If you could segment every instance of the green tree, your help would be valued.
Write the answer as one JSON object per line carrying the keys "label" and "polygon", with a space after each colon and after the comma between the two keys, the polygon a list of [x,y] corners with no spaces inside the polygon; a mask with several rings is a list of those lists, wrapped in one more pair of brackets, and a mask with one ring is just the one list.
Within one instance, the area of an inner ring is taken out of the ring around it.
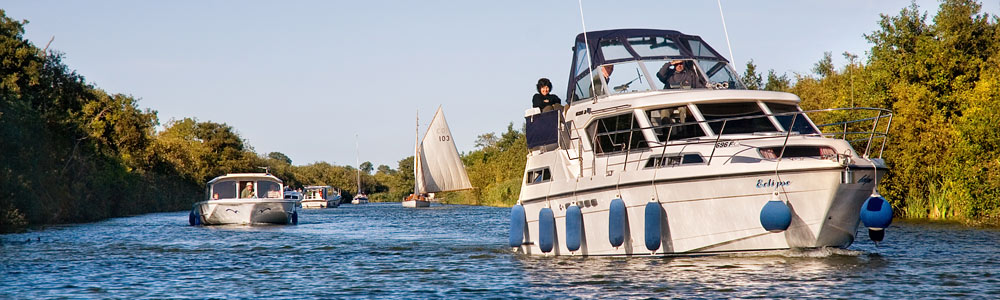
{"label": "green tree", "polygon": [[290,158],[286,155],[280,152],[271,152],[266,156],[270,159],[290,165],[292,162],[291,158]]}
{"label": "green tree", "polygon": [[361,171],[366,174],[371,174],[371,173],[373,170],[373,165],[371,162],[367,161],[366,161],[362,163],[361,162],[360,167]]}
{"label": "green tree", "polygon": [[773,69],[769,69],[767,78],[767,82],[765,86],[764,85],[764,90],[773,91],[788,91],[791,86],[791,82],[787,75],[783,74],[778,76]]}
{"label": "green tree", "polygon": [[813,72],[822,77],[826,77],[834,72],[834,67],[832,61],[832,52],[825,52],[823,58],[818,62],[814,65]]}
{"label": "green tree", "polygon": [[742,81],[746,88],[752,90],[757,90],[764,86],[762,77],[756,70],[756,66],[751,58],[747,63],[745,72],[742,78]]}

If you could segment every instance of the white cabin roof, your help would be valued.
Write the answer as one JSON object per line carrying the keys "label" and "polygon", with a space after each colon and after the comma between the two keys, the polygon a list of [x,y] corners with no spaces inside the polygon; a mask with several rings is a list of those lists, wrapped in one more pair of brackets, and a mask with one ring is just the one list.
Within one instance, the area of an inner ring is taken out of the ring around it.
{"label": "white cabin roof", "polygon": [[282,183],[284,182],[271,174],[263,173],[231,173],[229,174],[217,177],[209,181],[207,184],[212,184],[219,181],[224,180],[249,180],[260,181],[260,180],[277,182]]}

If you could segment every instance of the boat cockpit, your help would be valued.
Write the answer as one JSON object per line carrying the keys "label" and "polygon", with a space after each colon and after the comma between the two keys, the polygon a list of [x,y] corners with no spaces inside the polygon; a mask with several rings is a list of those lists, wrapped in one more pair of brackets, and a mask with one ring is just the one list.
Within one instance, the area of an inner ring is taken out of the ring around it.
{"label": "boat cockpit", "polygon": [[689,35],[671,30],[635,29],[596,31],[578,35],[576,39],[567,95],[571,102],[601,96],[658,90],[685,89],[745,89],[727,60],[697,36]]}
{"label": "boat cockpit", "polygon": [[329,196],[333,193],[332,187],[328,186],[306,186],[304,190],[304,199],[311,200],[327,200]]}
{"label": "boat cockpit", "polygon": [[210,181],[206,190],[210,200],[231,199],[265,198],[274,199],[283,199],[284,195],[283,190],[282,183],[276,179],[268,178],[225,177],[225,176]]}

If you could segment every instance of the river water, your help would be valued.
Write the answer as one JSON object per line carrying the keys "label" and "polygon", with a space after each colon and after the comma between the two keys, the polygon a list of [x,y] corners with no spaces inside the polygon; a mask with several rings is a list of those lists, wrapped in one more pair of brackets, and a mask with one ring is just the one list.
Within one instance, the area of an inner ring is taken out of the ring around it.
{"label": "river water", "polygon": [[768,252],[752,254],[664,258],[629,258],[529,257],[514,254],[506,247],[509,209],[458,205],[434,206],[428,209],[405,209],[397,203],[375,203],[301,212],[298,226],[187,227],[187,212],[161,213],[113,219],[95,223],[46,227],[23,233],[0,235],[0,299],[56,298],[362,298],[706,298],[1000,298],[1000,230],[978,229],[952,225],[896,221],[889,230],[885,241],[876,247],[863,230],[849,249]]}

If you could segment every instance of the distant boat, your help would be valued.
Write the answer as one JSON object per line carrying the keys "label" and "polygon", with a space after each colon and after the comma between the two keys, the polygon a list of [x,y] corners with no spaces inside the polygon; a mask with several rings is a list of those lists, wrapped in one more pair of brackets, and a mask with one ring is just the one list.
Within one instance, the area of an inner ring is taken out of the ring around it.
{"label": "distant boat", "polygon": [[356,137],[356,153],[357,175],[357,194],[353,198],[351,203],[356,205],[359,204],[367,204],[369,201],[367,194],[364,193],[361,188],[360,173],[360,167],[358,147],[357,136]]}
{"label": "distant boat", "polygon": [[358,194],[353,198],[351,203],[354,204],[366,204],[370,201],[369,200],[366,194]]}
{"label": "distant boat", "polygon": [[[302,200],[302,193],[298,191],[289,189],[289,188],[290,187],[286,186],[286,190],[284,192],[284,199]],[[301,208],[302,206],[301,200],[297,206]]]}
{"label": "distant boat", "polygon": [[208,199],[194,204],[189,216],[189,223],[193,225],[260,224],[266,223],[273,224],[297,224],[298,215],[296,211],[301,199],[286,199],[282,181],[274,176],[266,173],[237,173],[216,177],[207,183]]}
{"label": "distant boat", "polygon": [[312,208],[334,208],[339,206],[341,200],[339,193],[336,193],[332,187],[323,185],[325,186],[306,186],[304,189],[304,195],[302,199],[302,207],[307,209]]}
{"label": "distant boat", "polygon": [[[401,204],[405,207],[428,207],[430,202],[427,196],[430,193],[463,190],[472,188],[471,184],[454,142],[442,109],[439,106],[422,140],[415,143],[414,170],[414,193],[406,197]],[[416,135],[419,136],[419,124]]]}

